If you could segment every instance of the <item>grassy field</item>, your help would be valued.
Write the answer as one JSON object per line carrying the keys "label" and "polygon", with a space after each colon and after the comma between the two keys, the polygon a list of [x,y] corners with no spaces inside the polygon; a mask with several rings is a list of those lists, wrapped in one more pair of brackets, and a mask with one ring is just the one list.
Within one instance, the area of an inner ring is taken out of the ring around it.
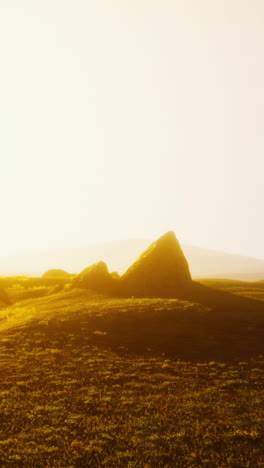
{"label": "grassy field", "polygon": [[0,288],[4,289],[10,298],[11,302],[19,302],[25,299],[36,298],[45,296],[52,293],[56,289],[65,287],[68,282],[69,284],[69,279],[65,278],[43,277],[26,277],[22,276],[20,277],[0,277]]}
{"label": "grassy field", "polygon": [[30,468],[55,467],[193,468],[200,467],[235,468],[264,467],[264,352],[263,348],[264,322],[263,303],[239,298],[235,304],[241,305],[241,309],[231,312],[228,295],[214,307],[176,299],[110,299],[80,290],[69,290],[34,298],[14,301],[13,305],[0,310],[1,393],[0,414],[0,466]]}
{"label": "grassy field", "polygon": [[264,281],[252,282],[247,282],[235,280],[217,279],[203,279],[199,281],[206,286],[223,290],[236,294],[246,297],[264,301]]}

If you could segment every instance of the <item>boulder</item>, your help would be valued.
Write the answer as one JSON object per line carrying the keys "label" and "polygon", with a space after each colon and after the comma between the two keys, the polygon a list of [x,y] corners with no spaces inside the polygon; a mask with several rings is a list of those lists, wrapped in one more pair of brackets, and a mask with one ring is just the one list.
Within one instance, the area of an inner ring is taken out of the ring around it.
{"label": "boulder", "polygon": [[179,243],[174,233],[170,231],[163,235],[158,240],[151,244],[149,248],[141,254],[139,258],[128,269],[121,277],[119,281],[120,286],[120,290],[123,294],[144,297],[176,297],[177,292],[188,289],[192,284],[192,280],[187,261],[183,253]]}
{"label": "boulder", "polygon": [[77,288],[94,290],[100,292],[110,292],[113,288],[115,283],[115,279],[111,275],[108,270],[107,266],[104,262],[100,261],[101,262],[96,263],[83,270],[80,274],[76,276],[72,282],[72,287]]}

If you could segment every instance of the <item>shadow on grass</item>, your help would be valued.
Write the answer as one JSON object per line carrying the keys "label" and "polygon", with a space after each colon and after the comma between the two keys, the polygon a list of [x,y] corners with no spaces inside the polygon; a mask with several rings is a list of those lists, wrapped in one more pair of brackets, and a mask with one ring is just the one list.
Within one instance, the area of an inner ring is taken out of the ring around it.
{"label": "shadow on grass", "polygon": [[[131,353],[153,355],[164,355],[185,360],[199,361],[204,360],[239,360],[248,359],[264,353],[264,302],[237,296],[224,291],[215,290],[193,282],[193,288],[177,294],[177,298],[107,298],[81,306],[77,312],[71,312],[78,302],[78,291],[72,303],[68,304],[68,311],[61,321],[59,314],[45,325],[47,336],[65,334],[73,334],[78,342],[89,343],[112,349],[120,354],[127,354]],[[40,326],[34,321],[34,327]]]}

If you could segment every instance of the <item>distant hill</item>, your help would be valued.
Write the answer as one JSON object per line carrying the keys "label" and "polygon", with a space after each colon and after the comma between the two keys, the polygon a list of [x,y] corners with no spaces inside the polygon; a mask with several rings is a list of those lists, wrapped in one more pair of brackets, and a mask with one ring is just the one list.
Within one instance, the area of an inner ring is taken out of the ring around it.
{"label": "distant hill", "polygon": [[[25,274],[33,276],[39,276],[49,269],[62,269],[74,273],[78,273],[88,266],[103,260],[108,266],[110,271],[124,272],[149,245],[153,239],[134,239],[130,240],[125,240],[108,242],[85,248],[54,249],[47,251],[10,257],[0,257],[0,275],[12,275]],[[182,250],[188,261],[192,278],[203,278],[208,277],[238,279],[248,281],[264,280],[264,260],[230,254],[218,251],[190,246],[182,244]]]}
{"label": "distant hill", "polygon": [[243,256],[228,253],[214,250],[183,245],[182,247],[185,255],[189,263],[191,272],[194,278],[206,278],[204,277],[213,278],[223,278],[236,279],[244,281],[255,281],[264,280],[264,260]]}
{"label": "distant hill", "polygon": [[69,273],[61,269],[53,269],[49,270],[42,275],[43,278],[71,278],[72,275]]}

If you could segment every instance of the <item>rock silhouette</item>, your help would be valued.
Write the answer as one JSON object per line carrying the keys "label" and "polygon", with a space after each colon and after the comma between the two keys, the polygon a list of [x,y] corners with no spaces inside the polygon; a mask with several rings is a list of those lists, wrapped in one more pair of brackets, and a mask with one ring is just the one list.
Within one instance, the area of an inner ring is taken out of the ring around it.
{"label": "rock silhouette", "polygon": [[188,263],[183,253],[179,243],[173,231],[169,231],[149,246],[121,277],[119,281],[119,289],[122,294],[129,295],[151,297],[175,297],[176,292],[181,292],[191,287],[193,283],[189,269]]}
{"label": "rock silhouette", "polygon": [[76,276],[72,282],[72,287],[76,288],[89,289],[94,290],[100,292],[108,292],[112,291],[115,283],[115,280],[109,272],[107,266],[104,262],[101,261],[95,264],[94,264],[83,270],[80,274]]}
{"label": "rock silhouette", "polygon": [[187,291],[191,288],[193,284],[187,261],[183,253],[179,243],[174,233],[170,231],[165,234],[149,246],[121,277],[115,273],[110,274],[106,264],[102,261],[90,266],[81,272],[72,282],[72,287],[79,288],[89,289],[101,292],[106,292],[110,294],[119,296],[158,297],[174,297]]}

